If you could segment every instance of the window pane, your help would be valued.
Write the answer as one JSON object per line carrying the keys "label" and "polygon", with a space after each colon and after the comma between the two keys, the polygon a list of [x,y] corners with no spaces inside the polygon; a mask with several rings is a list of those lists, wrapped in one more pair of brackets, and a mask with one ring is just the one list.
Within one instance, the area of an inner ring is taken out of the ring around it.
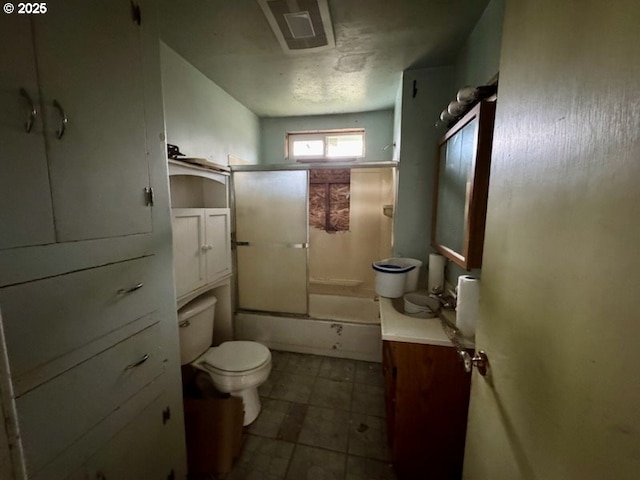
{"label": "window pane", "polygon": [[307,156],[324,157],[324,142],[321,140],[293,140],[293,157],[303,157]]}
{"label": "window pane", "polygon": [[329,135],[326,137],[327,145],[327,157],[361,157],[363,154],[363,134],[354,134],[352,135]]}

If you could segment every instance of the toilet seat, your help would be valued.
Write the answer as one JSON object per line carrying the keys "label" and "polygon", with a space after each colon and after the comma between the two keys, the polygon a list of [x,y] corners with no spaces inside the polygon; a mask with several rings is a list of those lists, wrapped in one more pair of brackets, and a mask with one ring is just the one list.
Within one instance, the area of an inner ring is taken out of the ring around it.
{"label": "toilet seat", "polygon": [[245,375],[259,369],[271,360],[271,354],[268,348],[256,342],[246,341],[231,341],[222,343],[217,347],[213,347],[209,349],[199,358],[195,362],[210,371],[216,373],[229,376]]}

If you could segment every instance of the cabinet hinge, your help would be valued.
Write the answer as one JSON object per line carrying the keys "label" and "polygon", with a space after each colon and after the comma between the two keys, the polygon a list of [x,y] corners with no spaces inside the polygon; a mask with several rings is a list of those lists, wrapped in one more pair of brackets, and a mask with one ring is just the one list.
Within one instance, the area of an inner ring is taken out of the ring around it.
{"label": "cabinet hinge", "polygon": [[162,413],[162,418],[163,424],[165,424],[170,420],[171,416],[171,412],[170,407],[165,408]]}
{"label": "cabinet hinge", "polygon": [[131,3],[132,17],[134,22],[139,26],[141,25],[141,10],[139,6],[140,5],[138,5],[132,1]]}
{"label": "cabinet hinge", "polygon": [[153,206],[154,204],[154,195],[153,188],[151,187],[145,187],[144,191],[146,204],[148,206]]}

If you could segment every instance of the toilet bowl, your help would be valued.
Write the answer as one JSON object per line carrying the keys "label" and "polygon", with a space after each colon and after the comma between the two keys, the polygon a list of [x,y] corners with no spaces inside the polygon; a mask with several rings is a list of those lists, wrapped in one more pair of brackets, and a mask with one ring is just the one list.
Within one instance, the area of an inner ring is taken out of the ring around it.
{"label": "toilet bowl", "polygon": [[213,384],[218,391],[242,398],[244,407],[244,420],[243,425],[248,425],[254,421],[260,412],[261,406],[257,387],[266,381],[271,371],[271,354],[267,347],[256,342],[244,341],[229,341],[209,349],[192,363],[193,366],[208,373],[212,380]]}
{"label": "toilet bowl", "polygon": [[214,386],[218,391],[242,398],[244,409],[244,427],[254,421],[260,413],[261,406],[257,388],[268,379],[271,369],[271,354],[268,348],[258,342],[244,341],[232,341],[224,342],[216,347],[211,347],[216,299],[211,293],[205,293],[190,302],[178,311],[181,364],[188,364],[209,374]]}

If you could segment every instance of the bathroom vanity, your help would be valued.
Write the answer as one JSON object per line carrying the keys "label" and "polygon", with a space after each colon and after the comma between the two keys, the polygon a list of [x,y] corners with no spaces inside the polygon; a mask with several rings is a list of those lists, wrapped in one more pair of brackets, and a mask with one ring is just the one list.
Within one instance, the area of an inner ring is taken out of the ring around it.
{"label": "bathroom vanity", "polygon": [[[391,459],[399,480],[416,478],[455,479],[461,478],[466,429],[471,374],[466,372],[456,351],[444,332],[439,318],[426,319],[414,318],[399,312],[392,299],[380,298],[380,306],[383,346],[383,366],[388,442]],[[473,345],[466,343],[471,354]]]}

